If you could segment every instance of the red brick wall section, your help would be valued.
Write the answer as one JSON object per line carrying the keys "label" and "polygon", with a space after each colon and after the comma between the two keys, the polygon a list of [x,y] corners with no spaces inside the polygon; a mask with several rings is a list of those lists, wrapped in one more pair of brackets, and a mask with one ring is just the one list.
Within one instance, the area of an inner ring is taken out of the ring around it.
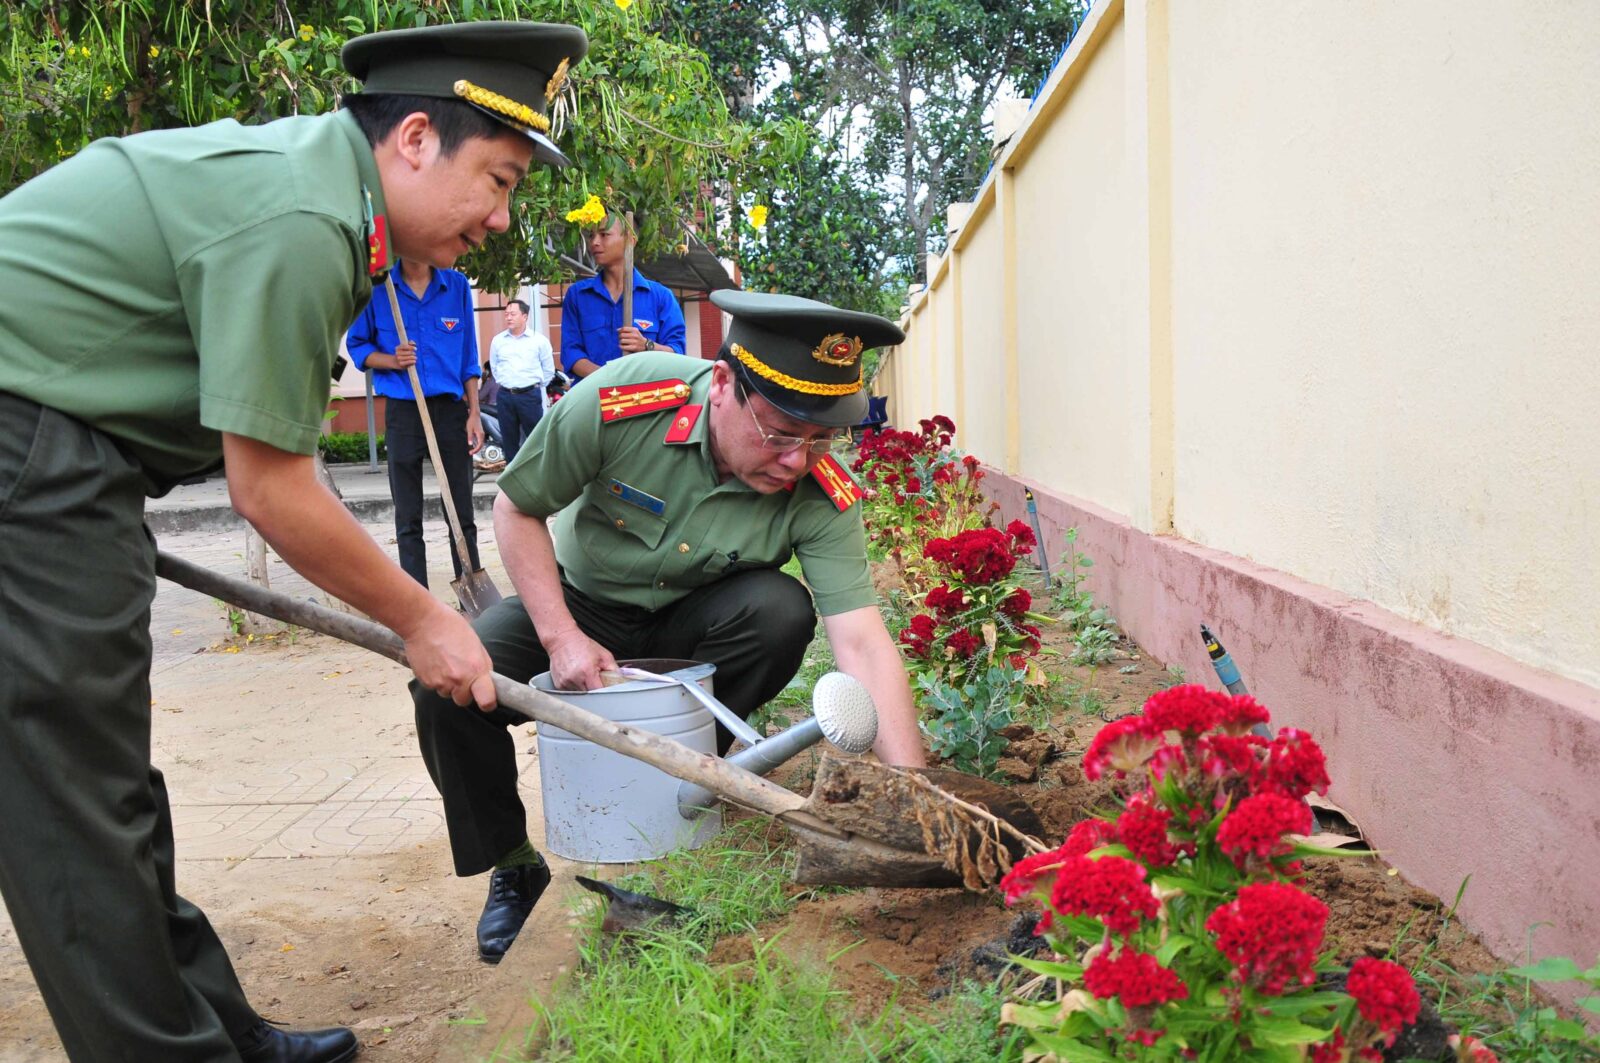
{"label": "red brick wall section", "polygon": [[723,321],[722,311],[708,300],[700,304],[700,336],[702,357],[708,360],[714,360],[724,340]]}

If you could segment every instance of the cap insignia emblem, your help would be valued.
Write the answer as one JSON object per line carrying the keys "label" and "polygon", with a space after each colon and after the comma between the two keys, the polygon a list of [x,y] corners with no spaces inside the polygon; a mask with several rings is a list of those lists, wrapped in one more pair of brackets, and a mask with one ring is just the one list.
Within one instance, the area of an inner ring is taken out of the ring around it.
{"label": "cap insignia emblem", "polygon": [[547,103],[552,103],[560,92],[567,78],[570,58],[563,58],[551,76],[545,88],[545,96]]}
{"label": "cap insignia emblem", "polygon": [[828,365],[839,366],[853,365],[862,352],[863,344],[859,337],[848,337],[841,333],[835,333],[824,337],[820,344],[812,351],[813,358]]}
{"label": "cap insignia emblem", "polygon": [[462,79],[453,83],[453,90],[457,96],[478,107],[512,123],[542,133],[549,133],[551,126],[548,118],[527,105]]}

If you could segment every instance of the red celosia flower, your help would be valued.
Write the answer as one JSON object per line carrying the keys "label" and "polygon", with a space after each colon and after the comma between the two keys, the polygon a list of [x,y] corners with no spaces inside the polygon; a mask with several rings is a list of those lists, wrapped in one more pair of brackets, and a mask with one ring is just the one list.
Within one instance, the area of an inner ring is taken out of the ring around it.
{"label": "red celosia flower", "polygon": [[1269,995],[1279,995],[1290,981],[1310,986],[1329,910],[1323,902],[1285,883],[1263,882],[1241,886],[1235,900],[1216,909],[1206,922],[1206,929],[1217,935],[1216,947],[1235,965],[1234,976]]}
{"label": "red celosia flower", "polygon": [[1235,695],[1228,698],[1225,704],[1220,708],[1216,726],[1226,734],[1235,736],[1248,734],[1255,725],[1270,722],[1270,712],[1250,695]]}
{"label": "red celosia flower", "polygon": [[1344,1051],[1345,1039],[1342,1032],[1336,1028],[1330,1040],[1310,1046],[1309,1063],[1344,1063]]}
{"label": "red celosia flower", "polygon": [[978,636],[967,630],[960,630],[951,634],[946,641],[946,645],[954,657],[965,658],[975,655],[984,645],[983,640]]}
{"label": "red celosia flower", "polygon": [[1060,847],[1047,853],[1033,854],[1017,862],[1001,881],[1000,888],[1008,904],[1013,903],[1020,897],[1032,891],[1037,879],[1046,873],[1057,871],[1068,857],[1084,856],[1102,845],[1115,840],[1115,833],[1112,825],[1103,820],[1091,818],[1078,822]]}
{"label": "red celosia flower", "polygon": [[1138,858],[1154,869],[1171,865],[1180,852],[1167,835],[1171,813],[1156,802],[1152,793],[1148,790],[1131,798],[1116,824],[1119,840]]}
{"label": "red celosia flower", "polygon": [[1160,734],[1151,729],[1142,715],[1134,714],[1113,721],[1099,730],[1083,756],[1083,770],[1089,780],[1098,780],[1106,769],[1115,770],[1120,777],[1143,766],[1162,743]]}
{"label": "red celosia flower", "polygon": [[1259,753],[1267,744],[1265,740],[1254,735],[1207,734],[1201,737],[1198,742],[1202,771],[1208,776],[1215,779],[1241,778],[1251,790],[1264,772]]}
{"label": "red celosia flower", "polygon": [[1352,964],[1347,978],[1347,991],[1355,1000],[1362,1017],[1373,1024],[1384,1034],[1384,1045],[1392,1045],[1403,1027],[1416,1022],[1420,1007],[1420,998],[1409,972],[1404,967],[1392,962],[1363,956]]}
{"label": "red celosia flower", "polygon": [[934,415],[932,419],[933,424],[943,432],[953,433],[956,429],[955,423],[947,416],[941,414],[939,415]]}
{"label": "red celosia flower", "polygon": [[933,471],[932,478],[935,484],[945,485],[953,482],[956,478],[955,466],[948,464],[939,466]]}
{"label": "red celosia flower", "polygon": [[1302,801],[1271,792],[1246,798],[1224,818],[1217,832],[1217,843],[1222,850],[1232,856],[1237,866],[1243,867],[1250,856],[1269,858],[1288,852],[1291,847],[1284,836],[1293,833],[1305,834],[1310,831],[1313,822],[1312,809]]}
{"label": "red celosia flower", "polygon": [[1072,857],[1064,862],[1052,890],[1051,906],[1059,914],[1087,915],[1099,919],[1111,932],[1127,936],[1137,930],[1142,919],[1155,917],[1159,905],[1145,880],[1146,870],[1136,862],[1121,857],[1107,856],[1102,858]]}
{"label": "red celosia flower", "polygon": [[920,613],[912,617],[906,629],[902,630],[899,636],[900,641],[907,646],[910,653],[915,657],[924,658],[930,653],[935,632],[935,620],[932,615]]}
{"label": "red celosia flower", "polygon": [[1176,745],[1162,744],[1153,753],[1149,762],[1149,772],[1157,779],[1164,779],[1170,776],[1182,776],[1188,769],[1188,762],[1181,747]]}
{"label": "red celosia flower", "polygon": [[905,483],[906,492],[913,494],[921,493],[922,488],[922,483],[920,479],[914,476],[908,476]]}
{"label": "red celosia flower", "polygon": [[1175,731],[1187,737],[1199,735],[1215,726],[1228,697],[1195,684],[1183,684],[1157,693],[1145,702],[1143,713],[1152,726],[1161,731]]}
{"label": "red celosia flower", "polygon": [[1127,948],[1114,952],[1104,950],[1095,956],[1084,972],[1083,985],[1090,993],[1100,999],[1117,998],[1125,1008],[1150,1006],[1188,998],[1188,988],[1177,974],[1161,965],[1154,956]]}
{"label": "red celosia flower", "polygon": [[1330,784],[1324,754],[1308,733],[1292,728],[1283,728],[1269,746],[1266,758],[1266,776],[1262,788],[1302,799],[1309,792],[1325,794]]}
{"label": "red celosia flower", "polygon": [[924,549],[924,557],[946,565],[970,585],[993,583],[1009,575],[1016,564],[1004,533],[990,527],[962,532],[951,538],[929,540]]}
{"label": "red celosia flower", "polygon": [[1031,594],[1027,589],[1018,587],[1000,605],[1001,612],[1014,619],[1020,618],[1032,607],[1032,599]]}
{"label": "red celosia flower", "polygon": [[1036,544],[1036,539],[1032,530],[1027,524],[1020,520],[1013,520],[1006,527],[1006,534],[1012,538],[1014,551],[1020,554],[1024,554],[1034,548]]}
{"label": "red celosia flower", "polygon": [[940,617],[947,618],[968,608],[968,603],[963,592],[959,589],[952,590],[947,584],[940,584],[928,592],[924,604],[938,613]]}
{"label": "red celosia flower", "polygon": [[1488,1046],[1476,1038],[1459,1034],[1452,1034],[1447,1039],[1447,1044],[1454,1052],[1458,1063],[1499,1063],[1498,1058]]}
{"label": "red celosia flower", "polygon": [[962,459],[962,464],[969,470],[976,469],[979,463],[977,459],[971,455],[965,455]]}

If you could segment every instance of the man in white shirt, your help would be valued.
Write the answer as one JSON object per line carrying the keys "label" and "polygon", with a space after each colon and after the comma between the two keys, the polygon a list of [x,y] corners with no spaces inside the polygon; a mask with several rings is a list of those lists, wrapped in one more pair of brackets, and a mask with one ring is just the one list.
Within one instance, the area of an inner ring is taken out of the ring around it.
{"label": "man in white shirt", "polygon": [[556,369],[552,346],[545,336],[527,327],[531,307],[520,298],[507,302],[504,315],[507,328],[492,338],[490,350],[490,364],[493,376],[499,387],[497,410],[505,458],[508,463],[515,457],[522,443],[532,432],[544,412],[546,387],[553,380]]}

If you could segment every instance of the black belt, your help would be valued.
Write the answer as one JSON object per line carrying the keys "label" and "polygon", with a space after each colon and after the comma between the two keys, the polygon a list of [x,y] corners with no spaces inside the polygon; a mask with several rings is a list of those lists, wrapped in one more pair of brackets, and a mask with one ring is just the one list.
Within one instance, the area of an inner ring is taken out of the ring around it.
{"label": "black belt", "polygon": [[508,387],[502,386],[502,390],[512,394],[521,394],[542,389],[540,384],[523,387]]}

